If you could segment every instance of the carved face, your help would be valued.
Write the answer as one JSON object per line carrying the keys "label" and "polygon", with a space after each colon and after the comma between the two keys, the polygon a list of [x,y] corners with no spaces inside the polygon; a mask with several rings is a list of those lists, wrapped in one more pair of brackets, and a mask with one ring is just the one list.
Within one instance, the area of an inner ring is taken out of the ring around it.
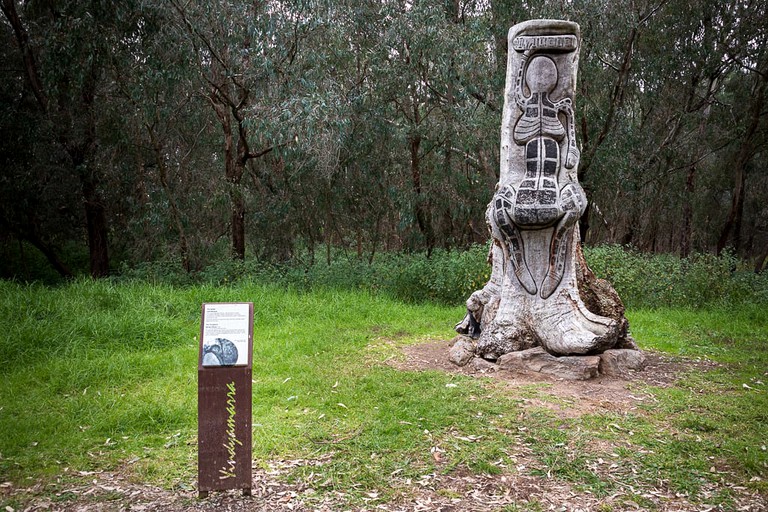
{"label": "carved face", "polygon": [[556,86],[558,79],[557,67],[554,62],[550,58],[542,56],[537,56],[529,62],[525,77],[527,85],[532,93],[551,92]]}

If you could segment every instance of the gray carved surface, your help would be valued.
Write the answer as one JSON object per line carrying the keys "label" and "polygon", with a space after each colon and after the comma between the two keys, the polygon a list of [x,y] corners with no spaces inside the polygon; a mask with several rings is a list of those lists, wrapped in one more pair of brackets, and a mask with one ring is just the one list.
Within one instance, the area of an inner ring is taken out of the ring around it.
{"label": "gray carved surface", "polygon": [[467,302],[468,314],[456,328],[458,332],[478,338],[476,354],[494,360],[504,354],[540,346],[552,355],[573,355],[600,352],[626,342],[627,326],[622,307],[618,318],[599,315],[586,308],[579,291],[577,277],[592,272],[579,267],[578,220],[587,206],[586,196],[577,179],[580,152],[575,138],[574,95],[579,56],[580,36],[578,24],[557,20],[531,20],[510,28],[504,108],[501,131],[501,165],[499,181],[486,215],[493,242],[489,258],[492,264],[491,278],[484,288],[474,293]]}
{"label": "gray carved surface", "polygon": [[227,338],[217,338],[211,343],[207,343],[203,345],[203,366],[226,366],[233,365],[237,362],[238,356],[238,350],[235,344]]}

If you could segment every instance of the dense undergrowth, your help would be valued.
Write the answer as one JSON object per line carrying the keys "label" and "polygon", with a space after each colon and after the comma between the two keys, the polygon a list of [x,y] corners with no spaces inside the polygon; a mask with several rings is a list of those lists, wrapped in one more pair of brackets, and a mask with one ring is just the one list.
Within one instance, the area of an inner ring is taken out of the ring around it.
{"label": "dense undergrowth", "polygon": [[[115,279],[122,280],[130,279],[179,285],[203,284],[220,285],[242,282],[267,282],[290,286],[300,290],[323,287],[384,293],[393,298],[410,302],[431,301],[446,304],[462,304],[471,293],[484,285],[490,274],[490,267],[486,262],[489,247],[477,245],[466,251],[435,251],[429,258],[424,254],[380,254],[371,264],[339,253],[329,263],[319,262],[312,264],[269,264],[254,260],[220,262],[198,272],[186,273],[177,262],[157,262],[124,269]],[[616,245],[585,247],[586,259],[596,275],[610,281],[629,308],[736,306],[748,303],[768,304],[768,273],[756,274],[731,254],[725,252],[720,257],[709,254],[697,254],[681,259],[673,255],[650,255]]]}

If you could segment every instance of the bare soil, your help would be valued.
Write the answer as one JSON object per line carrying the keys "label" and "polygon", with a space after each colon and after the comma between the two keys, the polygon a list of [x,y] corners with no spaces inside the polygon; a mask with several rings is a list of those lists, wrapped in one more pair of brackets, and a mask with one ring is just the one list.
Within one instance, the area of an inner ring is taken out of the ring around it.
{"label": "bare soil", "polygon": [[[81,484],[54,490],[41,483],[25,488],[15,488],[9,483],[0,484],[0,503],[24,503],[24,507],[5,506],[5,512],[30,511],[223,511],[227,512],[252,511],[426,511],[430,512],[528,510],[571,512],[647,510],[666,511],[702,511],[731,510],[761,512],[768,511],[764,497],[726,481],[706,486],[700,491],[702,496],[715,496],[727,489],[735,499],[728,508],[690,503],[687,496],[672,492],[660,481],[654,486],[633,487],[630,468],[619,468],[599,459],[591,469],[601,477],[619,484],[620,492],[601,498],[548,475],[534,476],[524,469],[536,466],[535,456],[523,446],[517,446],[508,467],[501,463],[502,473],[497,475],[475,474],[461,467],[452,471],[424,474],[416,480],[400,478],[397,474],[382,484],[395,494],[384,502],[377,491],[363,492],[362,504],[350,505],[349,494],[358,490],[329,490],[326,483],[310,477],[298,482],[289,482],[287,475],[299,467],[320,467],[334,456],[311,460],[271,460],[266,468],[253,466],[252,496],[245,496],[239,491],[211,493],[207,498],[199,499],[194,489],[164,489],[133,482],[128,471],[88,473]],[[593,380],[579,382],[559,380],[542,374],[501,371],[489,365],[482,368],[458,368],[447,361],[451,341],[434,341],[402,348],[405,358],[393,358],[386,363],[404,371],[435,370],[495,379],[500,384],[512,388],[535,387],[538,397],[523,400],[527,406],[548,408],[561,417],[573,417],[599,411],[632,411],[641,403],[655,399],[637,383],[671,386],[682,373],[691,369],[709,370],[717,365],[707,360],[684,360],[654,353],[647,353],[648,366],[628,380],[602,376]]]}
{"label": "bare soil", "polygon": [[646,351],[646,366],[642,371],[636,372],[628,379],[606,376],[602,376],[586,381],[566,380],[535,372],[501,370],[491,363],[469,364],[464,367],[457,367],[449,361],[448,354],[453,342],[440,340],[402,348],[406,358],[402,360],[390,360],[388,364],[404,371],[437,370],[459,374],[494,378],[511,389],[540,384],[545,394],[560,399],[555,401],[531,399],[527,401],[532,405],[550,408],[562,417],[576,417],[583,414],[609,410],[618,412],[634,410],[640,401],[654,400],[652,395],[639,391],[642,387],[635,384],[645,384],[664,388],[675,383],[683,374],[692,370],[707,371],[717,367],[718,363],[704,359],[692,360]]}

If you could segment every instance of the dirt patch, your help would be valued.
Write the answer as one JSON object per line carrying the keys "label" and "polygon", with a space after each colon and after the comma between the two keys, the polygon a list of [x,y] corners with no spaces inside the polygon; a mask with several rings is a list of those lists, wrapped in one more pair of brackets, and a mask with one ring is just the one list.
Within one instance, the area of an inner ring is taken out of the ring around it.
{"label": "dirt patch", "polygon": [[403,347],[402,351],[405,356],[402,360],[391,359],[386,363],[401,370],[413,371],[436,370],[456,374],[493,378],[513,390],[539,389],[538,395],[550,396],[558,400],[543,400],[534,396],[523,399],[526,404],[550,409],[563,417],[575,417],[585,414],[608,411],[623,412],[635,409],[638,405],[656,401],[653,395],[642,390],[642,384],[660,387],[671,386],[687,373],[693,370],[706,371],[719,367],[719,363],[707,360],[693,360],[670,356],[654,352],[645,352],[647,364],[644,370],[634,373],[629,380],[602,375],[588,381],[575,381],[560,379],[536,372],[502,370],[489,363],[478,367],[471,363],[464,367],[457,367],[448,360],[452,341],[439,340]]}

